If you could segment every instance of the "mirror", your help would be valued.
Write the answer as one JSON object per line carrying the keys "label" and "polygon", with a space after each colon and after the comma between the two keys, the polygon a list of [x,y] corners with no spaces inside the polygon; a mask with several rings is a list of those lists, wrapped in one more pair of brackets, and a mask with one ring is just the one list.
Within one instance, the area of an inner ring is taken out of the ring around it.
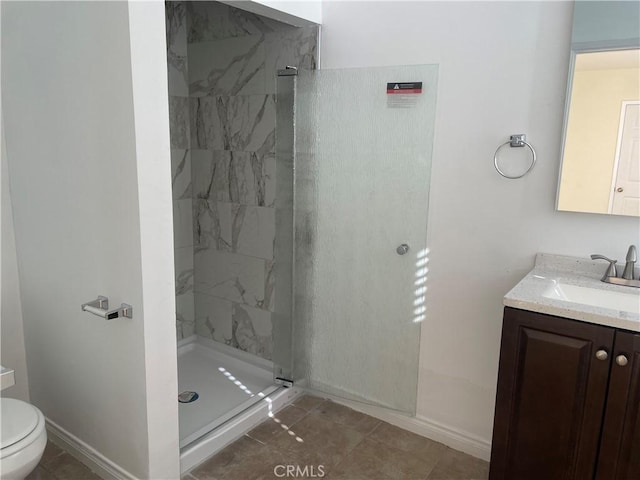
{"label": "mirror", "polygon": [[557,210],[620,215],[640,216],[640,2],[579,1],[575,3],[571,50],[571,58],[564,126],[562,159],[558,187]]}

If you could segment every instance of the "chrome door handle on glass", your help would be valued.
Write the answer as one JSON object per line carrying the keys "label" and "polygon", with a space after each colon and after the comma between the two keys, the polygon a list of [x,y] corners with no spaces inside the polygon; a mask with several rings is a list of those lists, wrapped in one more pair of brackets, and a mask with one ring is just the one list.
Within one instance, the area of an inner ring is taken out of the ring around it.
{"label": "chrome door handle on glass", "polygon": [[406,244],[402,244],[397,247],[396,251],[398,255],[405,255],[409,250],[409,246]]}

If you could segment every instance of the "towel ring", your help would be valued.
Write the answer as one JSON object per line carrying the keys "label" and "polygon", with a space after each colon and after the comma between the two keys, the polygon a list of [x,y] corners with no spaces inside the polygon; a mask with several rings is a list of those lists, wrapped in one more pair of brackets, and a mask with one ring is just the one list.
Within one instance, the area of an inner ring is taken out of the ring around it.
{"label": "towel ring", "polygon": [[[536,162],[536,153],[534,149],[526,140],[526,134],[515,134],[510,136],[510,140],[500,145],[496,150],[494,157],[494,167],[499,174],[505,178],[510,179],[517,179],[523,177],[532,170]],[[532,154],[532,158],[531,163],[525,172],[517,176],[510,176],[501,171],[498,165],[498,154],[501,149],[509,144],[512,147],[523,147],[525,146],[529,148]]]}

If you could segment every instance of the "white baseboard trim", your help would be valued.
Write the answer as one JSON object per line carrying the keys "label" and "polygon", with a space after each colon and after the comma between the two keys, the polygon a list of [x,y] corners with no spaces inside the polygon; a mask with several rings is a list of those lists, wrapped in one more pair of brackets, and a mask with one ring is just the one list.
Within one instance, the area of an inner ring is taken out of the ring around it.
{"label": "white baseboard trim", "polygon": [[407,417],[411,424],[415,425],[415,431],[408,426],[404,428],[408,430],[436,441],[438,441],[450,447],[486,461],[490,461],[491,449],[491,443],[468,432],[453,428],[428,418],[420,416],[414,417]]}
{"label": "white baseboard trim", "polygon": [[136,480],[136,477],[125,470],[101,454],[96,450],[84,442],[49,419],[46,419],[46,424],[48,439],[78,460],[103,479],[108,480]]}
{"label": "white baseboard trim", "polygon": [[450,447],[486,461],[490,461],[491,443],[472,434],[443,424],[425,417],[419,416],[412,417],[386,408],[349,400],[312,390],[307,390],[311,394],[326,398],[349,407],[353,409],[372,416],[396,426],[427,438],[444,444]]}

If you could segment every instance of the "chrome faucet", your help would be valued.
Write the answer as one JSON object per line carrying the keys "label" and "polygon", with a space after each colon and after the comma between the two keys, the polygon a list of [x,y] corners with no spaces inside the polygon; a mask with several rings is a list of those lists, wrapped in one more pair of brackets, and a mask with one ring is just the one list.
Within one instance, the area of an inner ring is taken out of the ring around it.
{"label": "chrome faucet", "polygon": [[631,245],[628,250],[626,257],[626,264],[622,276],[623,279],[632,280],[634,279],[634,267],[637,260],[637,256],[636,247],[633,245]]}
{"label": "chrome faucet", "polygon": [[637,253],[635,245],[631,245],[628,250],[626,257],[626,262],[624,270],[621,277],[618,277],[616,267],[617,260],[612,260],[602,255],[596,254],[591,255],[591,259],[594,260],[600,259],[609,262],[609,265],[601,281],[618,285],[628,286],[640,288],[640,279],[634,278],[635,274],[634,270],[637,259]]}

